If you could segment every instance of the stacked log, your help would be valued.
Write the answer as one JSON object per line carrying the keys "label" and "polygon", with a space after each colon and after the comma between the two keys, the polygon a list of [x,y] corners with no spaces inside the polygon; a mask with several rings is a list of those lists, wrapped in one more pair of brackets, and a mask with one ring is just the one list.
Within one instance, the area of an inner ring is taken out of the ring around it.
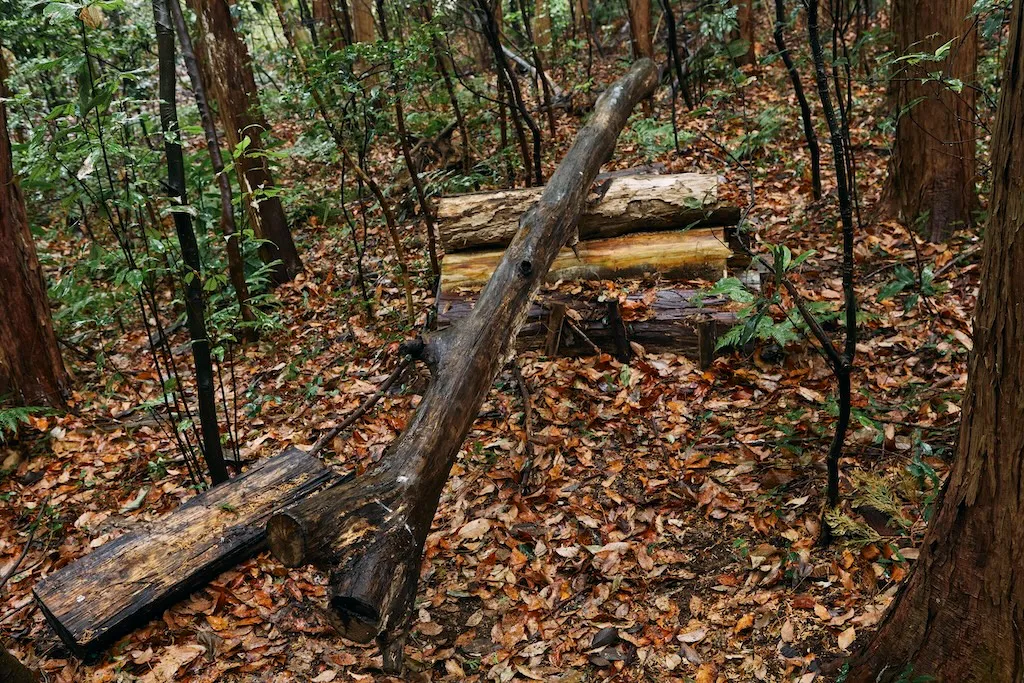
{"label": "stacked log", "polygon": [[[637,232],[675,230],[686,228],[736,226],[740,216],[739,208],[719,203],[717,196],[718,177],[710,174],[684,173],[665,175],[628,175],[598,179],[596,196],[585,208],[578,226],[579,240],[616,237]],[[440,198],[437,210],[441,239],[447,253],[487,247],[502,249],[509,244],[519,227],[520,218],[539,198],[544,188],[523,189],[456,195]]]}
{"label": "stacked log", "polygon": [[[539,350],[551,355],[593,353],[596,349],[627,359],[633,342],[652,352],[677,352],[709,365],[718,336],[736,321],[734,314],[724,309],[725,301],[715,297],[696,302],[697,291],[673,283],[692,280],[715,281],[730,273],[742,273],[751,263],[738,247],[735,224],[739,221],[739,209],[718,202],[718,176],[705,174],[649,175],[644,168],[639,174],[617,172],[598,180],[579,222],[577,243],[561,249],[544,280],[548,283],[578,280],[612,280],[652,276],[666,284],[646,295],[631,295],[625,303],[633,309],[643,297],[651,300],[642,317],[624,320],[617,308],[593,297],[558,294],[539,297],[530,309],[516,344],[520,350]],[[519,221],[544,189],[531,189],[476,193],[441,198],[438,209],[440,235],[445,248],[437,310],[437,326],[444,329],[467,316],[475,301],[475,290],[487,282],[502,257],[503,250],[519,229]],[[567,324],[564,311],[575,311]]]}

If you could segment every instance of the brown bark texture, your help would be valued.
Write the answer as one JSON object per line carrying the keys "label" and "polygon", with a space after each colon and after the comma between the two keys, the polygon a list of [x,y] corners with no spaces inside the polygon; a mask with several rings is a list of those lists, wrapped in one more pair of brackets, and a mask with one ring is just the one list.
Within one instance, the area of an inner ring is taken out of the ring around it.
{"label": "brown bark texture", "polygon": [[[700,227],[730,226],[739,222],[739,208],[717,202],[718,177],[710,174],[683,173],[667,175],[647,175],[610,178],[600,198],[588,203],[578,225],[580,239],[608,238],[635,232]],[[543,188],[522,189],[452,195],[439,199],[437,213],[442,241],[447,252],[486,247],[505,247],[518,230],[519,217],[541,196]]]}
{"label": "brown bark texture", "polygon": [[6,65],[0,56],[0,397],[21,405],[63,407],[69,394],[69,379],[62,360],[52,322],[45,281],[27,220],[24,198],[15,175],[4,99],[8,96],[5,84]]}
{"label": "brown bark texture", "polygon": [[601,96],[586,127],[582,130],[537,203],[523,217],[521,227],[468,317],[457,326],[405,346],[405,350],[429,363],[434,378],[407,427],[372,468],[356,480],[311,496],[284,514],[275,515],[267,526],[273,554],[290,566],[314,561],[330,573],[330,604],[342,635],[364,643],[377,636],[387,670],[399,670],[419,573],[423,546],[448,474],[500,367],[505,361],[542,280],[562,246],[570,239],[600,165],[611,156],[617,136],[637,102],[652,93],[657,81],[656,69],[650,60],[642,60]]}
{"label": "brown bark texture", "polygon": [[264,263],[279,262],[272,272],[273,282],[280,284],[292,280],[303,268],[279,197],[261,196],[260,191],[274,191],[274,183],[263,149],[262,135],[269,127],[262,113],[249,55],[245,45],[236,32],[227,0],[187,0],[188,5],[196,15],[198,32],[197,55],[210,82],[206,84],[206,90],[216,102],[229,150],[235,150],[246,136],[250,142],[244,154],[235,160],[235,166],[255,235],[262,240],[260,254]]}
{"label": "brown bark texture", "polygon": [[[978,48],[977,33],[971,13],[973,0],[895,0],[892,4],[892,24],[896,56],[917,53],[934,54],[937,49],[952,40],[946,59],[940,62],[928,61],[915,65],[908,61],[898,62],[891,86],[894,114],[898,117],[887,185],[883,192],[883,208],[911,227],[921,224],[924,236],[935,242],[945,241],[955,230],[970,226],[972,210],[976,207],[976,92],[971,86],[975,79]],[[940,82],[928,75],[939,71],[944,80],[958,79],[965,85],[959,93],[948,82]]]}
{"label": "brown bark texture", "polygon": [[651,0],[627,0],[627,8],[629,17],[631,44],[635,58],[653,58],[653,41],[651,19]]}
{"label": "brown bark texture", "polygon": [[735,0],[734,4],[737,9],[737,28],[733,35],[733,40],[743,40],[748,47],[745,52],[735,57],[736,63],[740,65],[753,65],[758,61],[755,46],[755,28],[756,22],[754,8],[755,0]]}
{"label": "brown bark texture", "polygon": [[[651,353],[669,352],[682,354],[694,360],[702,361],[701,352],[709,345],[713,350],[718,336],[736,324],[736,315],[726,309],[726,301],[720,297],[703,296],[697,304],[698,291],[681,288],[659,289],[650,296],[645,293],[630,294],[624,303],[622,315],[626,342],[638,344]],[[572,296],[556,292],[539,296],[531,306],[516,342],[516,349],[546,352],[548,356],[565,355],[585,355],[594,353],[593,343],[602,352],[613,354],[619,351],[605,302],[583,296]],[[468,316],[474,304],[473,296],[443,296],[438,304],[437,324],[440,329],[456,324]],[[567,308],[575,312],[572,325],[565,322],[564,312]]]}
{"label": "brown bark texture", "polygon": [[375,26],[373,12],[373,0],[349,0],[349,6],[351,10],[352,21],[353,39],[355,43],[372,42],[375,40]]}
{"label": "brown bark texture", "polygon": [[899,598],[866,648],[853,661],[847,683],[889,682],[910,666],[914,677],[928,675],[947,683],[1012,683],[1024,680],[1021,626],[1024,622],[1024,535],[1020,532],[1024,511],[1024,379],[1024,238],[1024,62],[1022,1],[1015,0],[1010,21],[1011,32],[993,141],[993,196],[983,252],[982,275],[957,455],[942,501],[925,538],[919,560]]}

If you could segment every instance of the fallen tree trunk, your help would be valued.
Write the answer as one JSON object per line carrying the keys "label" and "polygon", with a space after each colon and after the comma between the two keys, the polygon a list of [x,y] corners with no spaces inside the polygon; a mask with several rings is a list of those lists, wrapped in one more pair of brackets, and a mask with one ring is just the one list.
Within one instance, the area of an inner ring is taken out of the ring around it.
{"label": "fallen tree trunk", "polygon": [[[727,301],[721,296],[705,296],[700,304],[695,301],[698,291],[690,289],[673,288],[659,290],[649,295],[644,293],[630,294],[620,309],[625,339],[619,339],[609,311],[609,303],[557,292],[540,296],[532,303],[515,345],[518,350],[542,351],[549,356],[564,355],[583,355],[594,352],[594,344],[602,352],[617,355],[623,354],[622,341],[638,343],[651,353],[671,352],[682,354],[697,361],[704,367],[710,365],[718,337],[736,323],[736,314],[722,309]],[[475,303],[472,297],[442,298],[438,305],[437,323],[439,330],[451,326],[468,317]]]}
{"label": "fallen tree trunk", "polygon": [[562,246],[571,238],[600,165],[612,155],[616,139],[636,103],[653,91],[657,82],[656,68],[650,60],[640,60],[598,100],[593,114],[535,204],[522,216],[522,225],[468,317],[457,326],[405,345],[404,350],[428,363],[434,377],[409,424],[376,464],[359,479],[324,491],[271,518],[268,526],[270,549],[289,567],[312,561],[329,572],[331,606],[341,635],[363,643],[377,637],[388,671],[399,671],[416,589],[423,546],[448,474],[494,379],[525,319],[532,299]]}
{"label": "fallen tree trunk", "polygon": [[[723,229],[704,228],[690,230],[635,234],[607,239],[581,241],[572,249],[563,247],[545,278],[546,283],[562,280],[590,280],[626,278],[657,274],[670,279],[706,279],[714,281],[722,277],[728,266],[742,266],[743,257],[735,256],[728,243],[728,237]],[[451,294],[462,288],[478,287],[486,283],[501,259],[503,252],[499,250],[447,253],[442,261],[441,294]]]}
{"label": "fallen tree trunk", "polygon": [[[716,227],[736,225],[740,214],[738,207],[718,204],[717,195],[718,178],[713,175],[693,173],[614,177],[607,186],[602,188],[603,196],[586,206],[579,222],[579,236],[581,240],[612,237],[634,232],[677,229],[691,227]],[[442,241],[447,252],[484,247],[505,247],[519,228],[519,219],[539,197],[544,188],[528,188],[516,190],[462,194],[443,197],[439,200],[437,213]]]}
{"label": "fallen tree trunk", "polygon": [[256,465],[244,474],[200,494],[143,530],[128,532],[41,580],[34,588],[34,596],[48,622],[70,650],[80,657],[91,656],[213,578],[263,549],[266,538],[265,523],[272,513],[306,496],[329,481],[341,478],[315,458],[292,447]]}

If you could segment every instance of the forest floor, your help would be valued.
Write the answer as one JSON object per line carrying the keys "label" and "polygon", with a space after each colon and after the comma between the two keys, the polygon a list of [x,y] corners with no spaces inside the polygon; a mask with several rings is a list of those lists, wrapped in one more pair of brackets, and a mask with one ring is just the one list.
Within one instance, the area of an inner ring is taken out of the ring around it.
{"label": "forest floor", "polygon": [[[928,245],[895,223],[870,218],[885,174],[884,142],[873,127],[883,114],[879,87],[857,93],[853,135],[864,224],[856,238],[857,286],[862,322],[857,348],[853,421],[842,462],[844,513],[835,545],[816,548],[825,482],[824,460],[835,421],[834,381],[827,365],[808,340],[723,354],[705,371],[683,356],[647,355],[624,365],[607,356],[551,359],[528,353],[518,358],[534,407],[532,431],[524,434],[522,398],[508,369],[499,376],[452,472],[427,542],[412,635],[407,648],[407,680],[824,681],[873,629],[913,565],[927,514],[955,443],[977,281],[975,237],[960,233],[946,245]],[[31,547],[0,601],[0,633],[15,655],[54,681],[304,681],[385,680],[376,650],[337,638],[322,615],[326,578],[313,569],[287,570],[266,553],[240,565],[118,642],[98,662],[82,663],[65,650],[30,599],[33,583],[142,521],[157,518],[194,494],[169,437],[130,409],[159,392],[140,324],[121,336],[105,370],[72,358],[78,388],[72,415],[32,418],[32,438],[1,451],[8,474],[0,480],[0,573],[14,565],[38,520]],[[403,337],[402,296],[384,233],[371,232],[365,262],[377,307],[374,319],[359,306],[349,239],[339,227],[313,217],[296,226],[308,271],[278,292],[284,328],[239,353],[227,400],[239,403],[240,454],[250,460],[314,442],[318,432],[342,421],[392,372]],[[840,243],[835,195],[810,203],[804,141],[780,68],[756,67],[732,118],[680,112],[686,149],[650,156],[627,130],[607,170],[658,160],[671,171],[721,172],[732,201],[747,206],[754,250],[770,243],[816,252],[792,278],[806,299],[840,305]],[[414,369],[372,411],[320,454],[340,470],[363,469],[400,432],[422,392],[426,375]],[[756,144],[745,163],[753,175],[725,161],[718,144],[752,131],[766,106],[783,106],[779,129]],[[925,265],[934,271],[934,293],[904,306],[914,287],[880,303],[877,296],[902,266],[916,275]],[[338,171],[289,161],[282,177],[330,192]],[[545,151],[548,176],[582,121],[562,112],[558,140]],[[418,256],[420,324],[431,304],[425,260]],[[834,186],[827,136],[822,136],[826,190]],[[610,64],[599,69],[597,81],[610,82],[619,68]],[[410,219],[404,227],[422,245],[422,224]],[[667,91],[655,105],[661,122],[668,118]],[[298,129],[282,123],[275,131],[286,141]],[[76,251],[80,244],[44,244],[49,250]],[[652,282],[606,284],[644,289]]]}

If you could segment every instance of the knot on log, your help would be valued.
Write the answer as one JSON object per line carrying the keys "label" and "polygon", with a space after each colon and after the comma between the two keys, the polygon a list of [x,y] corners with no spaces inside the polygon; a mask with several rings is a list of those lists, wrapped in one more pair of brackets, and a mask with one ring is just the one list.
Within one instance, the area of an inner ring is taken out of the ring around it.
{"label": "knot on log", "polygon": [[444,352],[447,347],[447,335],[441,332],[432,334],[427,338],[420,336],[401,343],[399,347],[400,354],[425,363],[430,370],[432,375],[437,376],[444,358]]}

